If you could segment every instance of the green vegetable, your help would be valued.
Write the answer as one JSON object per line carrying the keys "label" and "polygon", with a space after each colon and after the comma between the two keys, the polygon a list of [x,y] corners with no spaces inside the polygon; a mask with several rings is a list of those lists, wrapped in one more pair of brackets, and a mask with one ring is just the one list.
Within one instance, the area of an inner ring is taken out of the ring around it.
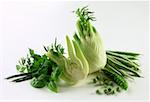
{"label": "green vegetable", "polygon": [[108,95],[112,95],[115,94],[115,90],[112,89],[112,87],[108,87],[104,89],[104,93]]}
{"label": "green vegetable", "polygon": [[90,12],[87,7],[83,7],[82,9],[78,8],[76,12],[75,12],[78,18],[76,26],[77,26],[78,34],[75,33],[74,38],[74,39],[79,45],[84,55],[88,62],[89,66],[89,73],[92,73],[97,71],[103,68],[106,64],[106,59],[107,59],[106,55],[106,51],[105,51],[103,42],[101,37],[95,28],[91,23],[90,21],[94,21],[95,19],[96,18],[92,16],[93,12]]}
{"label": "green vegetable", "polygon": [[[32,79],[31,81],[31,85],[36,88],[44,88],[42,87],[47,86],[47,88],[55,92],[58,92],[59,90],[57,83],[59,83],[60,75],[61,77],[62,69],[59,67],[58,67],[56,63],[55,63],[51,60],[45,55],[40,56],[42,55],[35,54],[34,50],[30,49],[29,50],[29,55],[27,55],[27,58],[21,58],[20,62],[19,60],[19,65],[16,66],[18,71],[22,73],[23,74],[19,74],[8,77],[7,79],[18,78],[11,81],[16,82],[20,82]],[[55,44],[51,46],[54,46],[48,49],[50,49],[59,53],[63,54],[64,52],[63,48],[60,45],[60,44],[57,45],[55,40]]]}
{"label": "green vegetable", "polygon": [[95,75],[92,80],[92,84],[97,87],[100,87],[95,91],[99,95],[104,94],[109,95],[113,95],[122,91],[128,89],[128,78],[132,79],[135,77],[142,77],[139,73],[140,69],[139,60],[139,55],[141,54],[131,52],[119,51],[115,51],[105,50],[103,42],[101,37],[94,26],[93,26],[91,22],[96,20],[92,12],[88,10],[87,6],[82,8],[78,8],[75,12],[78,18],[76,25],[77,29],[77,33],[74,34],[74,39],[71,41],[67,35],[66,39],[68,51],[68,56],[64,56],[64,49],[61,44],[57,44],[57,38],[52,46],[43,46],[47,54],[40,55],[35,53],[33,49],[29,49],[29,53],[26,58],[21,58],[15,68],[22,74],[13,75],[5,79],[14,79],[11,81],[16,83],[28,80],[31,80],[31,85],[35,88],[42,88],[46,86],[48,89],[56,93],[60,91],[60,83],[63,79],[67,84],[72,85],[76,84],[87,79],[89,74]]}
{"label": "green vegetable", "polygon": [[46,84],[46,78],[44,77],[47,77],[43,74],[42,74],[38,77],[36,77],[32,78],[31,83],[32,86],[36,88],[43,88]]}
{"label": "green vegetable", "polygon": [[21,78],[13,80],[11,81],[14,82],[20,82],[32,79],[32,75],[28,75],[26,76],[25,76]]}
{"label": "green vegetable", "polygon": [[59,89],[58,86],[55,81],[51,80],[53,81],[50,81],[47,85],[48,89],[49,89],[57,93],[58,91],[59,93]]}
{"label": "green vegetable", "polygon": [[96,90],[96,93],[100,95],[103,93],[99,90]]}
{"label": "green vegetable", "polygon": [[75,42],[73,42],[73,45],[69,38],[70,37],[66,36],[67,45],[68,49],[68,53],[69,57],[67,58],[60,53],[55,53],[55,52],[50,50],[49,52],[48,50],[47,56],[63,69],[63,71],[61,77],[64,80],[68,83],[71,84],[75,84],[79,81],[84,80],[87,76],[89,72],[89,68],[88,63],[79,47],[78,48],[78,44]]}
{"label": "green vegetable", "polygon": [[113,63],[113,65],[118,67],[119,68],[133,73],[135,76],[140,77],[140,76],[137,72],[126,66],[112,57],[110,56],[109,55],[108,62],[109,63]]}
{"label": "green vegetable", "polygon": [[[128,55],[120,54],[115,53],[112,51],[107,51],[107,55],[110,55],[121,62],[122,63],[127,66],[135,69],[136,70],[140,70],[138,69],[139,65],[129,58],[128,59]],[[134,57],[132,58],[135,59],[138,57],[136,56]],[[120,53],[121,53],[121,52],[120,51]]]}
{"label": "green vegetable", "polygon": [[52,73],[51,74],[51,75],[49,79],[49,83],[47,85],[48,89],[49,89],[55,92],[59,92],[59,88],[58,85],[62,71],[62,69],[61,68],[57,66],[56,69],[54,66],[55,70],[54,68]]}
{"label": "green vegetable", "polygon": [[117,92],[121,92],[121,91],[120,87],[117,87],[116,90]]}
{"label": "green vegetable", "polygon": [[[126,81],[126,85],[127,84],[127,80],[128,78],[133,79],[134,77],[138,77],[140,75],[138,74],[137,76],[137,74],[139,70],[139,66],[136,61],[135,63],[134,60],[137,59],[138,61],[139,54],[135,53],[127,52],[115,51],[111,51],[107,50],[107,63],[104,69],[101,70],[103,71],[100,71],[98,75],[95,76],[93,80],[93,84],[96,84],[97,87],[101,87],[102,90],[103,88],[104,93],[102,94],[113,95],[111,94],[113,93],[120,92],[122,87],[123,90],[125,88],[120,86],[120,85],[116,79],[119,80],[121,79],[119,78],[116,77],[122,77],[120,78]],[[109,88],[111,86],[114,92],[110,93],[107,88]],[[129,59],[132,57],[128,57],[131,56],[131,53],[133,59]],[[123,67],[127,67],[127,69],[125,68]],[[114,81],[115,76],[116,78]],[[103,70],[107,69],[106,70],[106,71]],[[125,84],[124,86],[126,86]],[[96,92],[97,94],[97,91]]]}
{"label": "green vegetable", "polygon": [[127,90],[128,86],[128,84],[124,78],[116,73],[109,69],[106,68],[101,70],[109,77],[117,84],[122,88],[126,90]]}
{"label": "green vegetable", "polygon": [[136,57],[140,55],[141,54],[131,52],[127,52],[119,51],[109,51],[111,52],[121,54],[121,55],[132,56]]}

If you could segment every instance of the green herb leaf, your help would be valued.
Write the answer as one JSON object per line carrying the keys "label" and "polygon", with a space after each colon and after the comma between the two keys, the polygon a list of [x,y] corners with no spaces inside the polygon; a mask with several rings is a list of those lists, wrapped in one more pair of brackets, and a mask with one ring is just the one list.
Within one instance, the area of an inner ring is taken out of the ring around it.
{"label": "green herb leaf", "polygon": [[55,81],[51,80],[48,84],[48,86],[47,84],[48,89],[52,90],[52,91],[57,93],[59,90],[57,85]]}
{"label": "green herb leaf", "polygon": [[43,88],[46,84],[45,75],[43,74],[38,77],[36,78],[35,76],[31,81],[31,85],[36,88]]}

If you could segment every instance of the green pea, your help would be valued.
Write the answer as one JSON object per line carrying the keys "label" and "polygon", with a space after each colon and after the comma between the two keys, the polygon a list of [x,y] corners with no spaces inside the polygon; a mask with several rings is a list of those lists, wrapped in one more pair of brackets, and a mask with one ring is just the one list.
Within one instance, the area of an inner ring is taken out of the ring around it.
{"label": "green pea", "polygon": [[101,94],[103,93],[99,90],[96,90],[96,94],[102,95]]}

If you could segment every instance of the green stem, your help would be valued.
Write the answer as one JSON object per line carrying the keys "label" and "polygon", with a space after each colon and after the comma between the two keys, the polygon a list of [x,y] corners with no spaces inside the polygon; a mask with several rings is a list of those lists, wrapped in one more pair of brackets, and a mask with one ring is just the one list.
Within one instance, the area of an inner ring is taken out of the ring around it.
{"label": "green stem", "polygon": [[11,81],[14,82],[20,82],[32,79],[32,75],[29,75],[27,76],[13,80]]}
{"label": "green stem", "polygon": [[10,76],[4,79],[10,79],[23,76],[29,75],[35,72],[36,71],[33,72],[25,73],[14,75]]}

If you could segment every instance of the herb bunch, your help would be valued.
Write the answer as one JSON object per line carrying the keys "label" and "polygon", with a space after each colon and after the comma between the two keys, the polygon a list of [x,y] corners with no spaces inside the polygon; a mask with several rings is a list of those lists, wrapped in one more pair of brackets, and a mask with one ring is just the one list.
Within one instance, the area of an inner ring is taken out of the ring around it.
{"label": "herb bunch", "polygon": [[[17,65],[16,66],[17,70],[22,74],[13,75],[9,77],[5,78],[7,79],[11,79],[16,78],[11,82],[20,82],[28,80],[31,80],[31,85],[36,88],[42,88],[46,86],[47,86],[47,88],[55,92],[57,92],[59,91],[58,82],[60,78],[61,72],[62,74],[62,69],[54,62],[51,60],[45,55],[40,55],[35,53],[34,50],[30,49],[29,50],[29,55],[28,53],[27,58],[21,58],[21,60],[19,60],[19,64]],[[55,39],[55,43],[50,47],[45,47],[44,45],[44,48],[46,51],[51,50],[55,52],[55,53],[59,53],[64,54],[64,49],[59,43],[58,45]]]}

